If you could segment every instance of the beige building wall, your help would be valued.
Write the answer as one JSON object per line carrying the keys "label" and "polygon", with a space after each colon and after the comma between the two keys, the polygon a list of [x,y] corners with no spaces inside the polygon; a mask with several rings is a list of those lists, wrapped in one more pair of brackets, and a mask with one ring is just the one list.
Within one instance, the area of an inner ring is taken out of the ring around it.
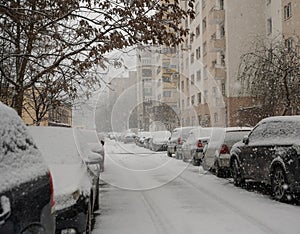
{"label": "beige building wall", "polygon": [[250,49],[259,38],[264,38],[266,34],[266,15],[265,13],[266,1],[256,0],[231,0],[229,1],[225,1],[225,8],[226,14],[225,18],[226,50],[226,76],[225,94],[227,122],[227,126],[235,126],[240,125],[238,114],[239,109],[244,107],[253,105],[252,100],[249,96],[247,99],[242,91],[242,88],[237,78],[241,55],[249,51]]}
{"label": "beige building wall", "polygon": [[[281,11],[282,17],[282,31],[284,38],[284,39],[288,40],[288,39],[292,38],[294,42],[300,39],[300,1],[298,0],[282,0],[282,7]],[[290,6],[290,15],[285,12],[286,11],[287,11]]]}

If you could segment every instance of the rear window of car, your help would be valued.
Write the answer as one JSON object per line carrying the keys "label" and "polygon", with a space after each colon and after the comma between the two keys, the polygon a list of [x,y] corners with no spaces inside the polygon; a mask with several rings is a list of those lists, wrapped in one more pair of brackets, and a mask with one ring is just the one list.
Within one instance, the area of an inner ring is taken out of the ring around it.
{"label": "rear window of car", "polygon": [[225,142],[238,141],[242,140],[245,137],[243,136],[247,136],[250,132],[251,131],[233,131],[231,132],[226,132],[225,136],[225,140],[224,140]]}

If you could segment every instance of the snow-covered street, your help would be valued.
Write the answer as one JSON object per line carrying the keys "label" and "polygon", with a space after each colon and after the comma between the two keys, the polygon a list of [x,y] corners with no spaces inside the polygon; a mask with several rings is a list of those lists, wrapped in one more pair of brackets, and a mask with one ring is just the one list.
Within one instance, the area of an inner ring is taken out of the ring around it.
{"label": "snow-covered street", "polygon": [[281,203],[273,200],[266,194],[235,187],[230,179],[221,179],[209,173],[205,173],[201,168],[190,165],[182,161],[167,157],[165,152],[155,152],[139,147],[134,144],[128,144],[107,140],[106,145],[105,171],[101,174],[102,183],[100,199],[100,210],[96,215],[96,221],[93,233],[114,234],[124,233],[137,234],[180,234],[205,233],[256,234],[264,233],[273,234],[298,234],[300,230],[300,206],[296,205]]}

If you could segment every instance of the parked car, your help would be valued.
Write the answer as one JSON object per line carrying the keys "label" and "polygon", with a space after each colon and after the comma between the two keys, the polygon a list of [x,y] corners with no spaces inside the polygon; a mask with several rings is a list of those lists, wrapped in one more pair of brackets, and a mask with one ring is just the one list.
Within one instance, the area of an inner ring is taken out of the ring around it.
{"label": "parked car", "polygon": [[163,151],[167,150],[167,144],[168,140],[171,135],[172,134],[168,131],[154,131],[156,132],[151,132],[151,138],[149,140],[149,149],[153,150],[154,151]]}
{"label": "parked car", "polygon": [[126,133],[123,139],[123,142],[126,143],[134,143],[135,142],[136,134],[134,133]]}
{"label": "parked car", "polygon": [[218,177],[226,177],[230,175],[230,151],[232,146],[237,142],[243,139],[247,135],[248,135],[253,128],[243,127],[238,127],[218,128],[213,128],[213,130],[209,142],[204,148],[203,167],[205,169],[214,171]]}
{"label": "parked car", "polygon": [[141,147],[145,147],[145,139],[149,138],[150,136],[151,138],[151,134],[150,132],[142,131],[144,132],[139,132],[137,135],[136,140],[136,144]]}
{"label": "parked car", "polygon": [[187,139],[183,145],[182,146],[182,151],[183,161],[191,161],[193,165],[198,166],[201,164],[203,156],[203,152],[204,146],[208,143],[212,130],[212,128],[208,128],[198,127],[191,130]]}
{"label": "parked car", "polygon": [[13,109],[8,107],[0,102],[0,194],[0,233],[37,233],[54,234],[55,230],[54,199],[54,193],[51,175],[47,165],[40,152],[37,148],[25,125],[21,119]]}
{"label": "parked car", "polygon": [[235,186],[239,186],[247,179],[251,179],[258,182],[262,182],[268,185],[271,185],[273,197],[278,200],[284,200],[289,199],[292,193],[298,193],[300,190],[300,166],[299,162],[300,152],[300,116],[280,116],[266,118],[260,121],[251,132],[251,133],[240,142],[233,145],[230,154],[230,163],[232,170],[234,182]]}
{"label": "parked car", "polygon": [[[182,145],[186,140],[189,134],[189,132],[195,127],[178,127],[180,128],[175,128],[172,132],[171,136],[167,144],[167,155],[170,157],[172,157],[174,153],[176,158],[178,159],[181,158],[181,154],[178,153],[177,149],[182,146]],[[181,152],[180,149],[179,152]]]}
{"label": "parked car", "polygon": [[[94,148],[94,144],[98,141],[90,142],[94,135],[97,140],[97,133],[90,132],[83,129],[77,129],[58,127],[29,127],[30,131],[37,143],[38,148],[41,150],[48,164],[53,175],[54,194],[54,198],[56,205],[56,233],[91,233],[93,212],[99,207],[99,182],[100,164],[102,160],[102,156]],[[99,149],[102,144],[98,142]]]}

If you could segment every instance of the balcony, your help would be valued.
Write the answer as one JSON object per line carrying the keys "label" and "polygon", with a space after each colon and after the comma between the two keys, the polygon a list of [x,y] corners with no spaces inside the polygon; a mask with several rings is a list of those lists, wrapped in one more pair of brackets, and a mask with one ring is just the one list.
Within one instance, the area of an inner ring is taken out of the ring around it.
{"label": "balcony", "polygon": [[220,24],[224,22],[225,20],[225,10],[221,9],[220,11],[220,9],[216,9],[214,6],[210,11],[209,13],[209,17],[208,22],[210,24]]}
{"label": "balcony", "polygon": [[224,51],[225,49],[225,38],[218,39],[212,38],[210,41],[210,45],[211,45],[209,50],[211,51],[209,52],[217,52]]}
{"label": "balcony", "polygon": [[215,66],[211,71],[212,76],[217,80],[222,80],[226,78],[226,73],[225,68],[220,68],[222,67]]}

